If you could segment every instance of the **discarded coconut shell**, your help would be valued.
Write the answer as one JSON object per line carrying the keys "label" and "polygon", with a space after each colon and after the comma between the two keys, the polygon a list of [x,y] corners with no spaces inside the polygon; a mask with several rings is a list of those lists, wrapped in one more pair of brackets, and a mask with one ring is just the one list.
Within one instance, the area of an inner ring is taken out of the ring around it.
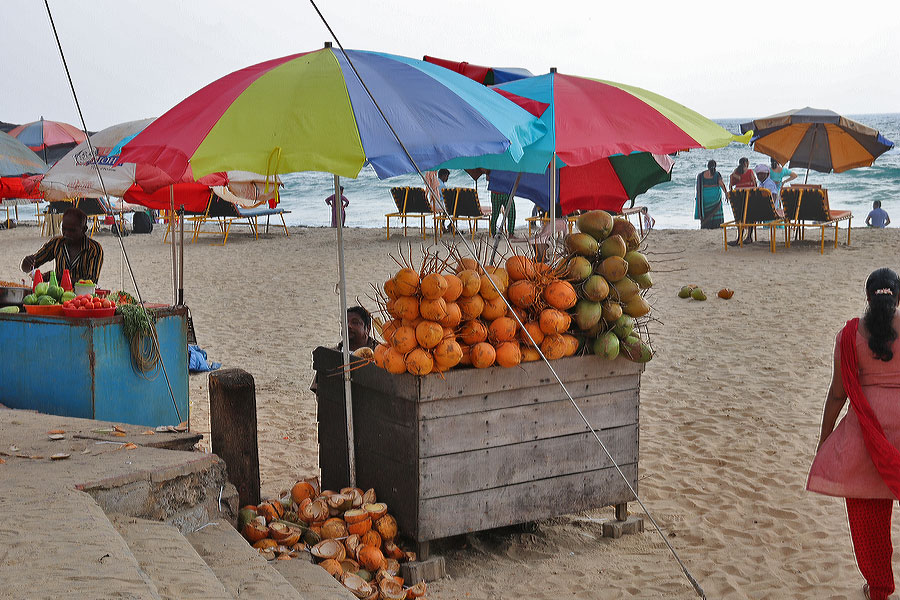
{"label": "discarded coconut shell", "polygon": [[371,519],[367,517],[367,518],[361,521],[356,522],[347,526],[348,531],[350,534],[363,535],[371,529],[372,523]]}
{"label": "discarded coconut shell", "polygon": [[405,600],[407,594],[402,585],[392,578],[384,578],[379,581],[378,587],[383,600]]}
{"label": "discarded coconut shell", "polygon": [[345,547],[347,551],[348,556],[355,556],[356,550],[358,546],[362,543],[359,535],[355,534],[352,534],[347,536],[343,541]]}
{"label": "discarded coconut shell", "polygon": [[398,527],[395,518],[389,514],[386,514],[374,522],[374,526],[384,541],[390,541],[394,539],[398,532]]}
{"label": "discarded coconut shell", "polygon": [[345,538],[348,534],[347,524],[340,518],[335,517],[327,520],[322,526],[321,534],[323,539]]}
{"label": "discarded coconut shell", "polygon": [[268,537],[269,533],[269,528],[264,525],[260,525],[257,521],[253,520],[245,525],[242,531],[243,536],[252,544]]}
{"label": "discarded coconut shell", "polygon": [[352,593],[358,598],[364,599],[371,595],[373,590],[370,584],[354,573],[344,573],[340,579],[341,583]]}
{"label": "discarded coconut shell", "polygon": [[352,500],[352,508],[360,508],[363,503],[363,491],[359,488],[346,487],[348,488],[342,488],[340,492],[342,494],[350,496]]}
{"label": "discarded coconut shell", "polygon": [[344,513],[343,518],[345,522],[349,525],[365,520],[370,518],[368,513],[365,509],[359,508],[354,508]]}
{"label": "discarded coconut shell", "polygon": [[424,596],[427,590],[426,582],[422,581],[407,589],[407,594],[406,598],[410,600]]}
{"label": "discarded coconut shell", "polygon": [[260,540],[259,540],[253,544],[253,547],[257,549],[273,549],[278,546],[278,542],[270,538],[265,538]]}
{"label": "discarded coconut shell", "polygon": [[384,543],[384,553],[387,557],[398,561],[405,558],[405,553],[392,541],[388,541]]}
{"label": "discarded coconut shell", "polygon": [[385,563],[382,570],[392,576],[397,576],[400,571],[400,564],[398,560],[393,558],[386,558]]}
{"label": "discarded coconut shell", "polygon": [[344,545],[340,542],[334,539],[325,539],[312,547],[310,551],[312,555],[320,559],[333,559],[337,561],[343,560],[346,556],[346,551]]}
{"label": "discarded coconut shell", "polygon": [[318,564],[319,566],[326,570],[330,574],[337,579],[339,579],[343,572],[340,562],[334,559],[327,559]]}
{"label": "discarded coconut shell", "polygon": [[730,289],[726,288],[722,288],[724,289],[719,290],[717,294],[719,298],[725,299],[729,299],[734,295],[734,291]]}
{"label": "discarded coconut shell", "polygon": [[380,548],[382,544],[382,539],[379,533],[373,529],[371,529],[361,536],[359,536],[359,543],[372,546],[378,548]]}
{"label": "discarded coconut shell", "polygon": [[280,541],[290,536],[292,532],[289,526],[279,521],[275,521],[269,525],[269,536],[276,541]]}
{"label": "discarded coconut shell", "polygon": [[344,560],[340,561],[341,566],[344,573],[357,573],[360,569],[360,565],[354,560],[349,558],[345,558]]}
{"label": "discarded coconut shell", "polygon": [[361,566],[371,571],[376,571],[383,567],[385,559],[383,553],[379,549],[372,546],[362,545],[357,548],[356,557]]}

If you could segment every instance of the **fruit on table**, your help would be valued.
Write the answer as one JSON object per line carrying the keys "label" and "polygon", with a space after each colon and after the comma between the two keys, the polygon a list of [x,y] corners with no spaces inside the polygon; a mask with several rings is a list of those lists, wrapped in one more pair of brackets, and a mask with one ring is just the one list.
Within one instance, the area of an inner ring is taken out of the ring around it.
{"label": "fruit on table", "polygon": [[19,308],[16,306],[8,306],[0,308],[0,313],[10,313],[10,314],[19,312]]}
{"label": "fruit on table", "polygon": [[38,305],[53,305],[57,304],[56,299],[49,295],[45,295],[40,297],[38,301]]}
{"label": "fruit on table", "polygon": [[65,302],[65,301],[74,299],[76,296],[75,292],[69,291],[64,291],[62,295],[61,294],[60,302]]}
{"label": "fruit on table", "polygon": [[79,279],[76,283],[76,284],[81,285],[88,285],[86,286],[94,285],[93,281],[89,279]]}
{"label": "fruit on table", "polygon": [[64,291],[61,286],[57,285],[53,285],[51,284],[48,289],[47,294],[57,301],[61,298]]}
{"label": "fruit on table", "polygon": [[38,302],[38,295],[33,293],[33,294],[26,295],[23,299],[23,304],[28,305],[36,305]]}
{"label": "fruit on table", "polygon": [[45,295],[47,295],[50,285],[48,282],[41,282],[36,285],[34,291],[35,295],[39,297]]}
{"label": "fruit on table", "polygon": [[106,298],[101,298],[87,294],[75,296],[76,297],[63,303],[63,307],[69,309],[95,310],[105,308],[116,308],[116,304],[112,301]]}

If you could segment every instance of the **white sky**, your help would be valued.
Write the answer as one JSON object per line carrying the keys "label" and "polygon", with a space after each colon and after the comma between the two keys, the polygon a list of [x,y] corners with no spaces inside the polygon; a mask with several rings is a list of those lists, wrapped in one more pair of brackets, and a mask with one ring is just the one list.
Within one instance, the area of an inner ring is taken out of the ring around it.
{"label": "white sky", "polygon": [[[897,37],[900,3],[896,0],[842,4],[821,1],[739,2],[560,0],[550,3],[501,0],[318,0],[318,4],[345,47],[388,52],[418,58],[426,54],[490,66],[520,66],[540,75],[553,66],[566,73],[606,79],[643,87],[677,101],[711,118],[757,117],[809,105],[848,114],[900,112],[900,45]],[[98,130],[118,122],[157,116],[207,83],[239,68],[284,55],[319,48],[330,36],[307,0],[267,0],[50,0],[50,5],[89,130]],[[0,4],[0,82],[0,120],[19,123],[45,118],[80,125],[42,0],[3,0]]]}

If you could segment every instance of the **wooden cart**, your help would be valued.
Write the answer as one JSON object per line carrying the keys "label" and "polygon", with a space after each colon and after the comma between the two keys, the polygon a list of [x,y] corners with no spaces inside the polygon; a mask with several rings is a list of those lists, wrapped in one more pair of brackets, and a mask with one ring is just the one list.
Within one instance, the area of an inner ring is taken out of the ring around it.
{"label": "wooden cart", "polygon": [[[352,370],[353,416],[357,485],[364,489],[373,487],[397,519],[401,532],[418,542],[420,558],[427,558],[429,540],[552,517],[592,508],[615,505],[617,518],[624,521],[632,494],[543,362],[532,362],[517,368],[455,369],[441,376],[394,375],[372,365]],[[644,366],[621,358],[611,361],[592,356],[559,359],[552,364],[637,492],[639,445],[639,399],[640,379]],[[320,463],[323,488],[338,489],[349,484],[343,381],[340,375],[341,353],[320,346],[313,354],[317,380]]]}

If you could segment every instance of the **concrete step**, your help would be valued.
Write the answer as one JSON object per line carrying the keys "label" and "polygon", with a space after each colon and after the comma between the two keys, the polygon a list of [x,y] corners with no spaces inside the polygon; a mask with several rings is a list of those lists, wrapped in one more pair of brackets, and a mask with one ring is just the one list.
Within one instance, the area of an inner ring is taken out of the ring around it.
{"label": "concrete step", "polygon": [[197,552],[175,527],[166,523],[113,514],[109,519],[130,548],[140,567],[153,583],[161,600],[235,600]]}
{"label": "concrete step", "polygon": [[54,600],[76,596],[80,599],[126,598],[130,600],[161,600],[156,587],[144,574],[130,548],[90,496],[74,490],[42,487],[41,481],[18,481],[22,485],[7,486],[4,479],[0,484],[0,506],[5,517],[0,522],[0,599],[36,598]]}
{"label": "concrete step", "polygon": [[324,569],[306,560],[300,559],[294,559],[286,561],[276,560],[268,564],[273,567],[296,589],[301,593],[306,600],[355,600],[356,596],[339,583]]}
{"label": "concrete step", "polygon": [[185,536],[202,559],[206,562],[229,593],[236,599],[247,598],[278,598],[278,600],[306,600],[297,590],[253,548],[244,539],[231,525],[225,522],[217,522]]}

